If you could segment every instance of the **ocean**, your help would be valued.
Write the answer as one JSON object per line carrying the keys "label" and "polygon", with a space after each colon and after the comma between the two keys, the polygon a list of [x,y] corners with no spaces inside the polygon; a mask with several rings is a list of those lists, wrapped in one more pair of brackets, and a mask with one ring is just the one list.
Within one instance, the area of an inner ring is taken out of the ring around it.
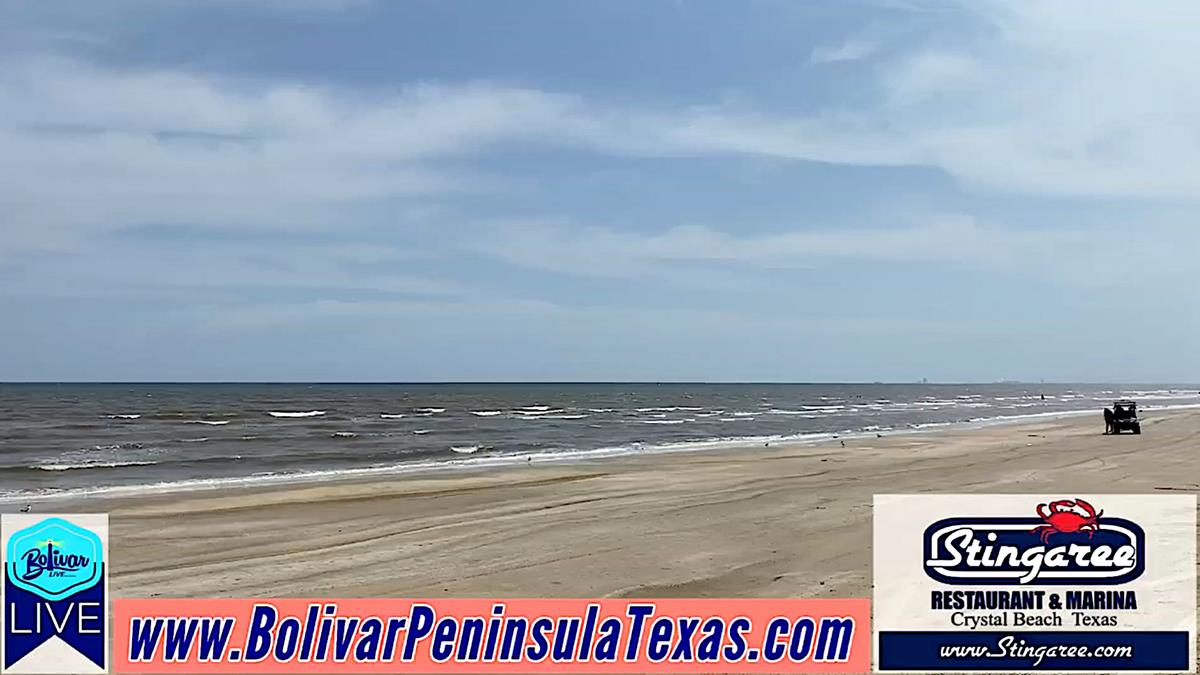
{"label": "ocean", "polygon": [[684,450],[720,444],[760,445],[766,442],[898,433],[945,425],[983,424],[1094,411],[1100,433],[1100,409],[1116,398],[1136,398],[1148,412],[1166,407],[1200,405],[1200,388],[1193,385],[872,384],[579,384],[0,384],[0,501],[185,489],[459,468],[486,469],[505,464]]}

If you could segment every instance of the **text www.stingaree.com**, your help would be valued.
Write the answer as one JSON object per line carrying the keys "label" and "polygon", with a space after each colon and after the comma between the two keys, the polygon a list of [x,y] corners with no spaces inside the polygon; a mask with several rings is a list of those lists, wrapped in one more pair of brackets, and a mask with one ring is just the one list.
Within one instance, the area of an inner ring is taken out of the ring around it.
{"label": "text www.stingaree.com", "polygon": [[195,659],[203,663],[297,662],[302,663],[409,663],[419,659],[439,663],[615,663],[619,661],[649,663],[841,663],[849,660],[855,625],[854,617],[776,617],[764,626],[756,626],[745,616],[655,616],[654,604],[630,604],[624,616],[599,617],[599,605],[590,605],[583,615],[549,617],[505,616],[505,604],[495,603],[490,616],[438,616],[432,605],[414,603],[406,616],[377,617],[338,616],[336,604],[310,605],[307,617],[282,617],[271,603],[255,604],[239,644],[232,641],[238,618],[209,616],[130,617],[128,655],[132,663],[176,663]]}
{"label": "text www.stingaree.com", "polygon": [[1024,659],[1031,660],[1035,667],[1040,665],[1045,658],[1091,659],[1102,658],[1115,658],[1128,659],[1133,657],[1133,647],[1128,645],[1115,646],[1111,645],[1092,646],[1084,645],[1029,645],[1014,636],[1006,636],[999,639],[997,645],[993,647],[975,644],[969,645],[942,645],[938,651],[942,659],[975,659],[979,658]]}

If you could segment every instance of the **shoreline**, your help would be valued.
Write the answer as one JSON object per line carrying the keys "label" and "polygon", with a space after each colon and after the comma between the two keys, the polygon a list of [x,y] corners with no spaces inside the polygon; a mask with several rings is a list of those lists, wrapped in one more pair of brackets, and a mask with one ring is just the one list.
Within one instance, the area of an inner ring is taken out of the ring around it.
{"label": "shoreline", "polygon": [[415,476],[77,502],[80,509],[110,511],[114,554],[112,593],[124,597],[373,597],[862,597],[870,594],[871,504],[875,493],[938,492],[949,493],[1010,492],[1074,498],[1074,493],[1200,491],[1200,463],[1195,456],[1195,441],[1200,435],[1200,410],[1181,410],[1148,414],[1142,435],[1104,436],[1100,419],[1071,418],[855,440],[842,449],[838,441],[690,453],[684,462],[658,454],[487,471]]}
{"label": "shoreline", "polygon": [[[61,494],[0,495],[0,511],[19,504],[43,504],[70,503],[89,500],[119,500],[239,490],[283,489],[289,487],[447,474],[460,475],[483,471],[502,471],[523,466],[605,461],[629,457],[746,450],[773,443],[783,446],[809,446],[832,440],[852,441],[867,438],[904,436],[1025,424],[1095,414],[1096,409],[1077,409],[1010,415],[951,422],[937,422],[913,425],[908,428],[872,429],[843,432],[816,432],[785,436],[767,435],[601,448],[582,450],[546,451],[439,460],[425,460],[398,464],[226,478],[201,478],[151,484],[105,486],[91,489],[73,489]],[[1144,405],[1143,412],[1159,413],[1200,408],[1200,403]]]}

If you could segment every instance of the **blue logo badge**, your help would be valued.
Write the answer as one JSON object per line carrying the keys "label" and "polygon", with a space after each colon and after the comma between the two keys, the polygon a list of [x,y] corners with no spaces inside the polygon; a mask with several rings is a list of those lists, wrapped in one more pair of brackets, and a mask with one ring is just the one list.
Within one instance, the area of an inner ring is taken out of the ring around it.
{"label": "blue logo badge", "polygon": [[[105,672],[107,661],[108,606],[107,591],[107,562],[104,558],[108,517],[102,514],[48,515],[41,519],[4,513],[0,518],[3,531],[3,582],[2,659],[0,673],[56,673],[73,674]],[[60,648],[42,649],[54,637],[73,650],[75,654],[66,653]]]}
{"label": "blue logo badge", "polygon": [[6,557],[9,563],[8,578],[12,584],[48,600],[60,600],[92,587],[103,581],[103,547],[100,538],[92,532],[60,518],[51,518],[16,533],[9,539]]}

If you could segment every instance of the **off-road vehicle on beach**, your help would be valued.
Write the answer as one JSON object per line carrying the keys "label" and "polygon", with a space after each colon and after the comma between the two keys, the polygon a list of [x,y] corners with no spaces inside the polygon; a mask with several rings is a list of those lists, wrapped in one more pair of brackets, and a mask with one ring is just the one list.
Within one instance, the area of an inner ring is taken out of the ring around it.
{"label": "off-road vehicle on beach", "polygon": [[1137,415],[1137,402],[1130,400],[1120,400],[1114,402],[1112,408],[1113,414],[1112,433],[1119,434],[1123,430],[1129,430],[1134,434],[1140,434],[1140,422]]}

